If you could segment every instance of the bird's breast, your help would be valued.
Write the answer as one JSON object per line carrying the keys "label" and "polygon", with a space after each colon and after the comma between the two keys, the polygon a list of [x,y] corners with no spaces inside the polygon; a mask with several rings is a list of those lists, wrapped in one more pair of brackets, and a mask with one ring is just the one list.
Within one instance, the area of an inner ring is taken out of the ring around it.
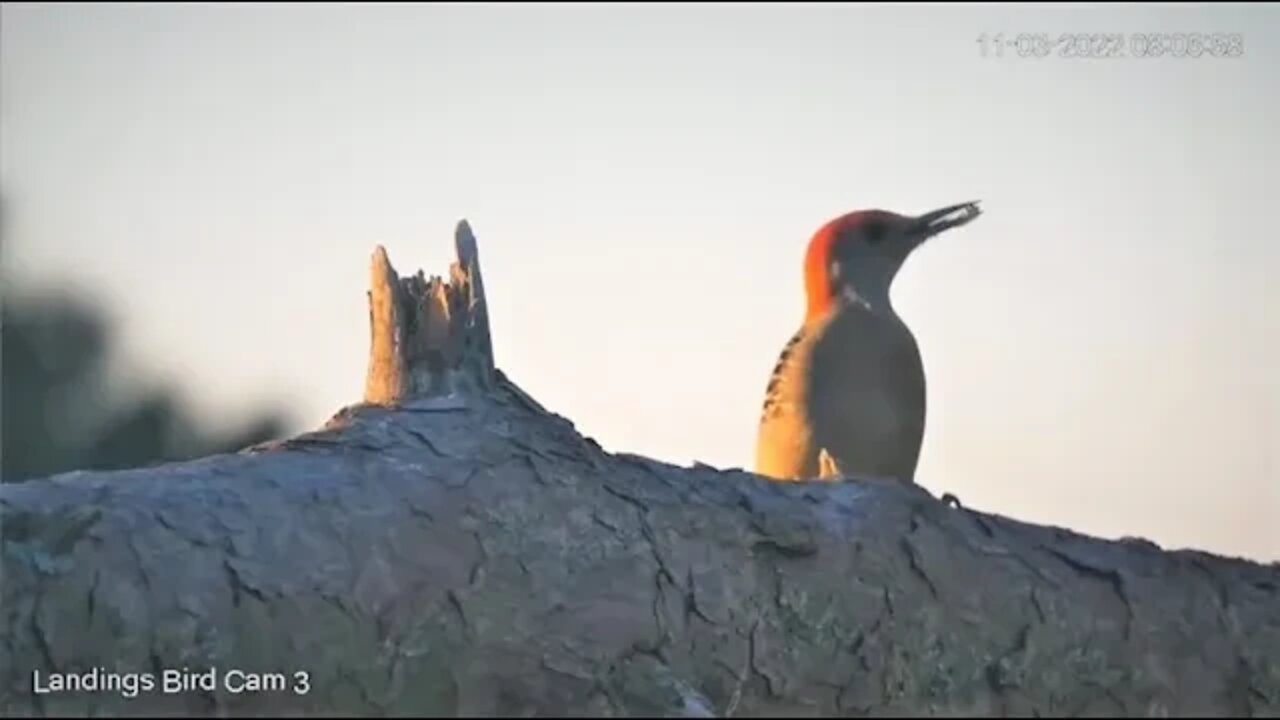
{"label": "bird's breast", "polygon": [[908,442],[922,432],[924,419],[925,381],[917,344],[909,329],[897,316],[847,309],[831,318],[815,335],[810,360],[806,407],[811,415],[810,423],[823,429],[827,442],[843,441],[863,444]]}

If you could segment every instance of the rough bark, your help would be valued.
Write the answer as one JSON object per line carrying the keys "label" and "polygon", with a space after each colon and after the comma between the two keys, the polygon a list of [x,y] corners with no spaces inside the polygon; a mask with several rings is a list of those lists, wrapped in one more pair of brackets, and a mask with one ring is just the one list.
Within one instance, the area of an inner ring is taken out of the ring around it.
{"label": "rough bark", "polygon": [[[520,391],[493,364],[475,241],[463,224],[450,281],[397,276],[380,248],[375,254],[370,304],[373,333],[365,403],[342,411],[322,429],[276,444],[180,464],[109,473],[78,473],[2,487],[4,640],[0,645],[0,709],[6,716],[115,714],[596,715],[758,716],[763,715],[1280,715],[1280,569],[1188,550],[1170,553],[1144,541],[1110,542],[950,506],[918,488],[872,482],[776,484],[742,471],[677,467],[637,456],[610,454]],[[102,676],[154,675],[151,690],[35,694],[33,679],[95,670]],[[231,693],[232,671],[281,674],[287,686],[279,691]],[[214,669],[219,689],[164,692],[163,672],[185,670],[190,680]]]}

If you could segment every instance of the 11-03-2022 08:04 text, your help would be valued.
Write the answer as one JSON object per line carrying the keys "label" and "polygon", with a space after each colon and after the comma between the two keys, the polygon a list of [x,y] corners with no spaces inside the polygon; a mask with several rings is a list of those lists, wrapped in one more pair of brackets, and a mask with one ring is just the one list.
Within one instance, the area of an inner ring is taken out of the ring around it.
{"label": "11-03-2022 08:04 text", "polygon": [[983,32],[977,38],[980,56],[987,59],[1033,59],[1056,58],[1089,59],[1118,59],[1125,58],[1148,59],[1166,58],[1185,59],[1208,58],[1238,58],[1244,56],[1244,39],[1242,33],[1146,33],[1142,32],[1120,33],[1027,33]]}

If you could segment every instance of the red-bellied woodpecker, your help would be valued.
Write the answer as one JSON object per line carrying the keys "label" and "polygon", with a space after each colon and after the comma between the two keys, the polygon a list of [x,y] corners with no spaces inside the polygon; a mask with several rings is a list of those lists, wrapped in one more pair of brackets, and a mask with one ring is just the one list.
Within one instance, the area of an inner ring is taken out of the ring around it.
{"label": "red-bellied woodpecker", "polygon": [[880,210],[852,212],[830,221],[816,232],[808,246],[803,269],[807,304],[805,322],[784,347],[768,383],[757,438],[756,473],[781,480],[801,480],[820,477],[855,476],[893,479],[913,484],[924,431],[926,403],[925,376],[915,337],[890,305],[890,285],[908,255],[928,238],[974,220],[981,213],[974,201],[911,217]]}

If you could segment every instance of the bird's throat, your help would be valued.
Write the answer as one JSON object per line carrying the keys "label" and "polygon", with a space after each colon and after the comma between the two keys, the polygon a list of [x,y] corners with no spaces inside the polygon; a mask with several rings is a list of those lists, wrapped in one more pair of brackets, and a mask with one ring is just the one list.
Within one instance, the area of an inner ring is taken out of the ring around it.
{"label": "bird's throat", "polygon": [[893,315],[894,311],[890,298],[890,290],[892,278],[879,279],[867,277],[856,280],[851,279],[833,286],[816,307],[811,301],[808,314],[810,321],[842,307],[852,307],[876,314]]}

